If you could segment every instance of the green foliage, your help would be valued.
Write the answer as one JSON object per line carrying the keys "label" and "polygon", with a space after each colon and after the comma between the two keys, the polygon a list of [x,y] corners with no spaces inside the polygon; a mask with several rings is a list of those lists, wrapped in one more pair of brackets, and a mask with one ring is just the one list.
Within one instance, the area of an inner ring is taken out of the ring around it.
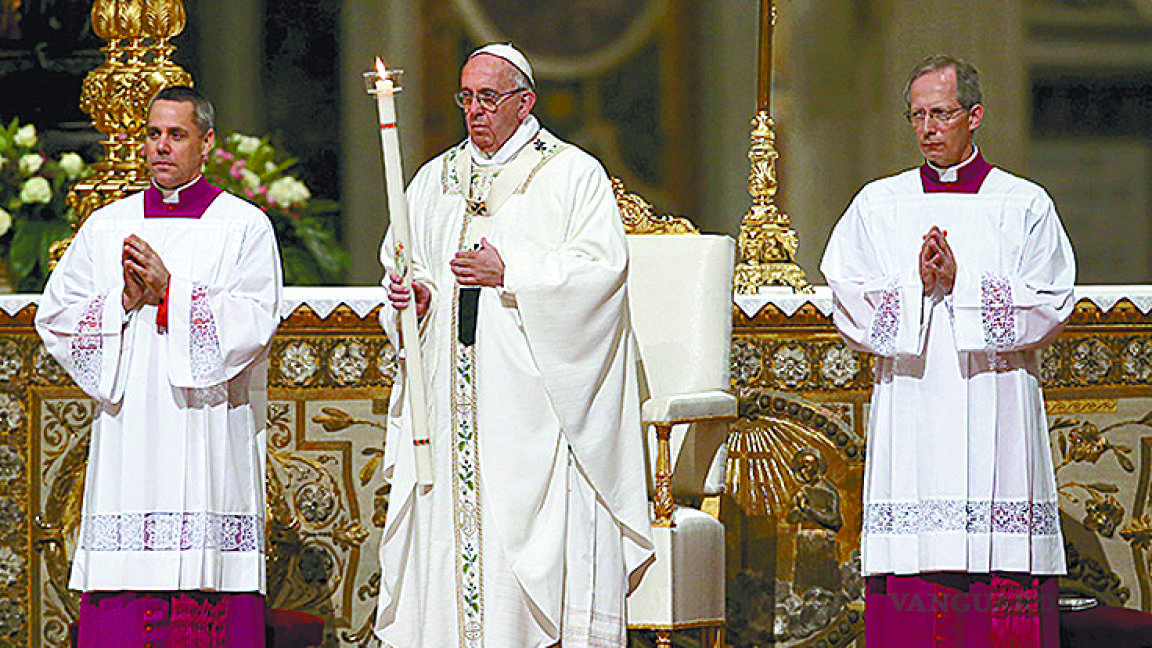
{"label": "green foliage", "polygon": [[[287,172],[297,161],[276,152],[267,140],[233,133],[222,139],[205,165],[204,172],[210,182],[255,204],[267,214],[275,230],[283,260],[284,278],[286,285],[342,284],[350,256],[340,248],[333,231],[340,206],[332,200],[314,199],[305,185]],[[14,120],[0,130],[0,253],[11,285],[18,292],[41,292],[48,277],[49,249],[53,243],[70,237],[76,213],[65,203],[68,190],[75,181],[93,172],[77,153],[67,152],[54,159],[41,152],[35,126]]]}
{"label": "green foliage", "polygon": [[9,282],[18,292],[40,292],[47,278],[49,249],[52,243],[69,237],[75,214],[65,201],[68,188],[75,181],[90,174],[90,168],[77,153],[67,152],[54,159],[40,152],[40,142],[34,126],[30,124],[21,125],[15,118],[6,127],[0,128],[0,254],[6,266]]}
{"label": "green foliage", "polygon": [[265,211],[274,227],[280,247],[283,264],[285,285],[337,284],[342,282],[350,257],[338,244],[332,230],[340,207],[333,201],[313,198],[304,184],[286,172],[297,160],[278,154],[266,140],[233,132],[219,140],[204,169],[206,177],[214,184],[230,192],[245,198]]}

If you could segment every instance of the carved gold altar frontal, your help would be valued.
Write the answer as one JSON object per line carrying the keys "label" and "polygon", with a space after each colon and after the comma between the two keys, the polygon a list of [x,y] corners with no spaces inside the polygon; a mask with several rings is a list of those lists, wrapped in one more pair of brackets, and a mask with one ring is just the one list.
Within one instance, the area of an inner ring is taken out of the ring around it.
{"label": "carved gold altar frontal", "polygon": [[[787,291],[736,297],[731,379],[740,399],[740,418],[729,429],[728,488],[720,514],[727,528],[728,608],[727,642],[733,646],[846,646],[862,632],[862,585],[857,561],[871,361],[845,347],[830,325],[831,297],[822,287],[810,296]],[[290,310],[273,341],[269,362],[268,497],[269,604],[313,613],[326,619],[326,646],[376,645],[370,638],[379,583],[377,548],[389,493],[381,473],[386,403],[395,371],[394,352],[375,319],[379,290],[370,288],[288,289],[285,296]],[[1041,357],[1070,573],[1063,588],[1098,597],[1107,604],[1152,609],[1152,329],[1152,288],[1095,291],[1084,289],[1068,329]],[[48,356],[32,328],[35,295],[0,297],[0,646],[63,647],[79,605],[77,594],[66,589],[71,553],[75,545],[93,405]]]}
{"label": "carved gold altar frontal", "polygon": [[[388,496],[381,474],[386,404],[395,368],[393,350],[377,324],[374,301],[346,297],[341,300],[317,298],[295,308],[282,324],[270,350],[267,446],[268,504],[268,605],[300,610],[325,618],[327,645],[360,646],[370,637],[378,585],[377,544]],[[35,305],[20,305],[36,296],[8,296],[0,316],[0,555],[0,646],[67,647],[67,626],[78,614],[79,594],[67,589],[71,555],[76,542],[93,405],[46,352],[32,328]]]}
{"label": "carved gold altar frontal", "polygon": [[[831,327],[831,294],[821,286],[812,297],[782,291],[735,298],[731,377],[740,397],[740,418],[729,433],[728,492],[722,518],[727,527],[728,611],[727,639],[731,645],[846,646],[863,631],[863,585],[859,571],[860,500],[872,372],[871,358],[848,349]],[[1152,292],[1149,288],[1089,287],[1077,291],[1080,300],[1067,328],[1055,343],[1042,351],[1042,373],[1069,569],[1061,590],[1097,597],[1105,604],[1152,609],[1149,572],[1152,544],[1151,500],[1152,454]]]}

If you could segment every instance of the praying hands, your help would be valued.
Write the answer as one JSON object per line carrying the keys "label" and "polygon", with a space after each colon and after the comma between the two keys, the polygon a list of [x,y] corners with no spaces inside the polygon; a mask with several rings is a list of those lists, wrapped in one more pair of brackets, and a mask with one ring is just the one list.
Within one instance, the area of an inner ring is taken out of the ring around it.
{"label": "praying hands", "polygon": [[955,258],[946,238],[947,232],[934,225],[924,237],[919,260],[919,269],[923,287],[923,294],[929,295],[939,288],[946,294],[951,294],[955,283],[956,267]]}
{"label": "praying hands", "polygon": [[122,297],[122,302],[125,312],[130,312],[146,304],[157,305],[166,297],[169,279],[169,274],[162,260],[147,243],[135,235],[131,235],[124,240],[122,255],[124,286]]}

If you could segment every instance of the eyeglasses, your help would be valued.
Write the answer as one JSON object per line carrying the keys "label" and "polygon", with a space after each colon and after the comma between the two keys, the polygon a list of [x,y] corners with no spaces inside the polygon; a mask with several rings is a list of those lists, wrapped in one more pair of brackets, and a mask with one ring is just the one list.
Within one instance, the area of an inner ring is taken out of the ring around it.
{"label": "eyeglasses", "polygon": [[961,113],[965,112],[969,109],[963,106],[959,106],[953,109],[947,110],[940,108],[934,108],[928,111],[920,110],[912,112],[905,112],[905,117],[913,126],[920,126],[925,124],[929,121],[933,121],[942,126],[947,125],[959,117]]}
{"label": "eyeglasses", "polygon": [[523,87],[500,93],[490,90],[483,90],[474,94],[468,90],[461,91],[453,95],[456,104],[462,109],[468,109],[474,100],[478,102],[481,108],[488,112],[495,112],[504,99],[514,94],[529,90],[529,88]]}

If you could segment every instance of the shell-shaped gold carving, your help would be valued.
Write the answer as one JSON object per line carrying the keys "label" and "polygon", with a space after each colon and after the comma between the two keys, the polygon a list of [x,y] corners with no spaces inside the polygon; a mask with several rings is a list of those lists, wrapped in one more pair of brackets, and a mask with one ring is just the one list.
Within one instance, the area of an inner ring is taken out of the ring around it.
{"label": "shell-shaped gold carving", "polygon": [[93,31],[98,36],[106,40],[113,40],[121,38],[116,29],[116,20],[118,0],[95,0],[91,12],[91,19]]}
{"label": "shell-shaped gold carving", "polygon": [[142,18],[144,9],[144,0],[118,0],[116,15],[116,28],[121,38],[131,39],[140,38],[143,34]]}
{"label": "shell-shaped gold carving", "polygon": [[184,28],[186,21],[186,15],[182,2],[178,0],[149,0],[144,13],[144,31],[149,36],[161,39],[169,39],[179,34]]}

